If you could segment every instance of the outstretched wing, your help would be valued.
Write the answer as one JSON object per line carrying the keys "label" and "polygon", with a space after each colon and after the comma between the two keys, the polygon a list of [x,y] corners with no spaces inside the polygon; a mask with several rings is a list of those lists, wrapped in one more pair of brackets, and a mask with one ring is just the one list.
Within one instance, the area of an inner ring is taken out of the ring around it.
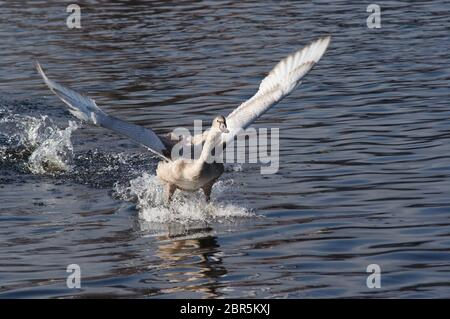
{"label": "outstretched wing", "polygon": [[325,52],[330,42],[331,36],[319,38],[319,39],[300,50],[280,61],[275,67],[262,81],[256,94],[251,98],[242,104],[226,117],[227,126],[230,132],[224,136],[224,140],[228,141],[234,137],[241,129],[244,129],[251,125],[256,119],[294,90],[296,86],[300,84],[300,80],[307,74],[320,59]]}
{"label": "outstretched wing", "polygon": [[120,134],[124,135],[145,147],[157,155],[167,160],[169,160],[164,154],[168,154],[166,147],[163,142],[152,130],[141,126],[126,122],[105,113],[97,106],[94,100],[59,84],[54,81],[49,79],[44,72],[40,64],[36,61],[36,67],[38,71],[51,91],[55,94],[68,106],[68,110],[77,118],[111,130]]}

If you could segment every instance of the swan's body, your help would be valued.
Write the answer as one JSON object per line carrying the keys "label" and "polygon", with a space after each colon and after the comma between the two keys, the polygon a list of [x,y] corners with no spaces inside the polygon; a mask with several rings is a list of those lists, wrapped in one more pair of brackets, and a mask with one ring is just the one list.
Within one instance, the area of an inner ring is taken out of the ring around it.
{"label": "swan's body", "polygon": [[224,168],[222,163],[213,162],[210,157],[214,148],[221,142],[221,137],[222,133],[228,133],[226,126],[226,120],[222,115],[214,119],[211,129],[208,132],[200,157],[197,159],[190,159],[180,158],[173,161],[163,162],[159,162],[157,169],[157,175],[162,181],[166,183],[166,197],[169,202],[172,195],[176,189],[188,191],[195,191],[202,188],[208,202],[210,198],[211,189],[216,180],[222,175]]}
{"label": "swan's body", "polygon": [[[193,137],[184,137],[178,138],[170,133],[164,136],[158,136],[153,130],[123,121],[107,114],[100,109],[93,100],[51,80],[46,76],[39,63],[37,63],[37,68],[50,90],[54,93],[67,105],[70,112],[79,119],[104,127],[126,136],[142,145],[165,160],[158,164],[157,175],[166,185],[166,196],[169,201],[176,189],[194,191],[202,188],[205,193],[207,200],[209,200],[212,186],[222,174],[224,170],[223,164],[212,162],[208,160],[213,148],[234,138],[241,130],[246,128],[270,108],[295,89],[301,80],[320,59],[325,52],[330,42],[330,37],[323,37],[279,62],[271,72],[263,79],[257,92],[254,96],[242,104],[226,117],[220,116],[214,119],[212,127],[207,131]],[[172,159],[171,152],[172,147],[178,143],[188,146],[202,144],[204,143],[200,159]]]}

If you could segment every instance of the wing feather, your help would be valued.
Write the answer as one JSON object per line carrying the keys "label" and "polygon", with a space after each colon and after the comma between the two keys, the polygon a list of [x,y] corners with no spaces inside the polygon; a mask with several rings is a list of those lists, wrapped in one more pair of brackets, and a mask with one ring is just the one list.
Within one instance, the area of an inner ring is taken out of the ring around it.
{"label": "wing feather", "polygon": [[251,98],[243,103],[227,116],[227,126],[230,131],[223,140],[228,141],[234,137],[241,129],[245,129],[264,113],[290,93],[301,83],[300,81],[313,67],[318,62],[325,52],[330,42],[331,37],[327,36],[319,39],[300,50],[280,61],[274,68],[262,81],[256,94]]}
{"label": "wing feather", "polygon": [[56,95],[68,106],[68,110],[76,117],[81,120],[109,129],[120,134],[124,135],[145,147],[163,159],[170,160],[163,154],[168,152],[162,140],[157,136],[153,130],[118,119],[105,113],[99,108],[94,100],[62,85],[48,78],[44,72],[40,64],[36,61],[36,67],[38,71],[51,91]]}

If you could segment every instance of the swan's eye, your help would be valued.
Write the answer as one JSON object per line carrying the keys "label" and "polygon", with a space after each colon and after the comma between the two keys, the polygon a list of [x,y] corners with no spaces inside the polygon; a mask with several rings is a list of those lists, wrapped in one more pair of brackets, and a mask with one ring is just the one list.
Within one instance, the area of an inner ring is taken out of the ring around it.
{"label": "swan's eye", "polygon": [[227,127],[224,122],[222,122],[219,127],[220,131],[225,132],[223,133],[228,133],[229,131],[227,128]]}

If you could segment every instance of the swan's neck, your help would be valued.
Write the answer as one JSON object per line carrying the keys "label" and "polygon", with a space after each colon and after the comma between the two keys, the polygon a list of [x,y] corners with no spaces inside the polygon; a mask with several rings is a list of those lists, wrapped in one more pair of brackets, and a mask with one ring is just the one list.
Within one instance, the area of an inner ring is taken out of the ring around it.
{"label": "swan's neck", "polygon": [[212,157],[213,155],[211,154],[214,148],[218,145],[219,139],[221,132],[219,132],[215,129],[211,128],[209,132],[204,145],[203,146],[201,154],[197,162],[198,162],[199,165],[203,165],[205,162],[210,163],[212,162]]}

